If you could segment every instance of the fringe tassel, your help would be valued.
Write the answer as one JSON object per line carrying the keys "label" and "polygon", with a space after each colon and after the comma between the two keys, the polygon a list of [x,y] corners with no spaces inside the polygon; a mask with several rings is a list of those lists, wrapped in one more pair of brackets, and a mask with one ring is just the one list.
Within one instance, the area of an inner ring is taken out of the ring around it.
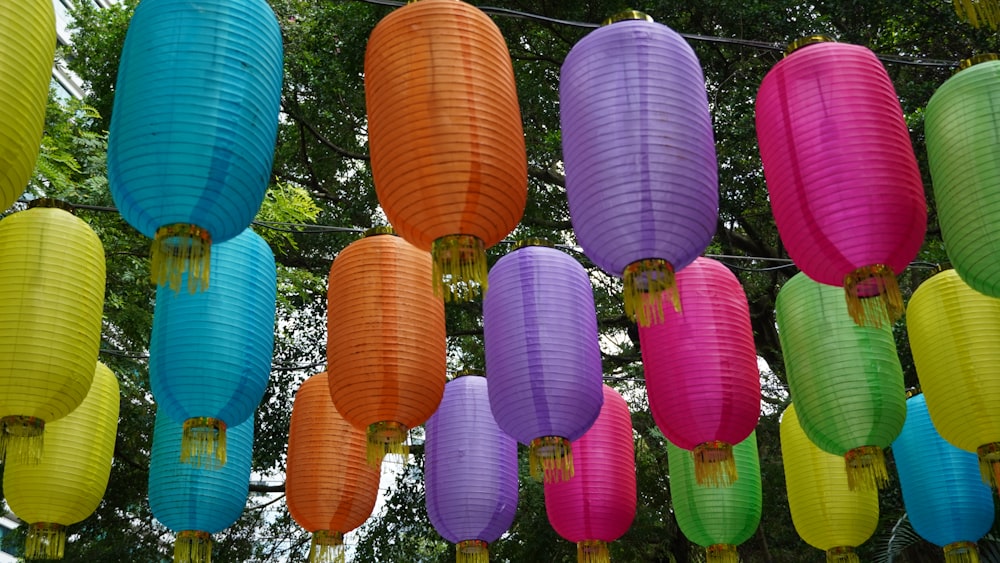
{"label": "fringe tassel", "polygon": [[156,285],[167,285],[176,292],[179,290],[183,273],[187,272],[187,288],[190,293],[206,290],[209,285],[211,246],[211,237],[208,231],[195,225],[179,223],[162,227],[157,230],[152,247],[151,278]]}
{"label": "fringe tassel", "polygon": [[739,557],[737,547],[731,544],[717,544],[706,547],[706,563],[739,563]]}
{"label": "fringe tassel", "polygon": [[599,540],[585,540],[577,543],[577,549],[578,563],[610,563],[610,556],[608,546],[606,542]]}
{"label": "fringe tassel", "polygon": [[1000,24],[1000,4],[995,0],[953,0],[953,4],[957,14],[962,20],[967,22],[974,27],[978,28],[984,23],[988,25],[991,29],[996,30]]}
{"label": "fringe tassel", "polygon": [[665,296],[669,298],[676,312],[681,313],[680,295],[676,284],[674,270],[670,263],[661,259],[646,259],[628,264],[623,275],[623,297],[627,317],[644,327],[663,322],[664,314],[663,309]]}
{"label": "fringe tassel", "polygon": [[366,452],[368,465],[376,468],[380,467],[382,460],[386,454],[397,454],[403,457],[403,463],[409,463],[409,447],[406,443],[408,432],[406,425],[390,421],[384,421],[369,425],[367,433],[367,447]]}
{"label": "fringe tassel", "polygon": [[977,450],[982,481],[996,491],[1000,482],[1000,442],[994,442],[980,446]]}
{"label": "fringe tassel", "polygon": [[309,563],[345,563],[345,549],[343,543],[343,537],[341,533],[336,531],[318,530],[313,533],[308,559]]}
{"label": "fringe tassel", "polygon": [[888,483],[889,479],[883,450],[877,446],[862,446],[848,451],[844,456],[848,480],[849,490],[876,490],[883,489]]}
{"label": "fringe tassel", "polygon": [[208,417],[196,417],[185,420],[183,427],[180,462],[213,470],[221,468],[226,462],[226,424],[221,420]]}
{"label": "fringe tassel", "polygon": [[465,540],[456,544],[456,563],[489,563],[489,555],[487,542],[479,540]]}
{"label": "fringe tassel", "polygon": [[837,546],[826,551],[826,557],[827,563],[860,563],[858,556],[854,551],[854,548],[849,546]]}
{"label": "fringe tassel", "polygon": [[574,471],[571,444],[567,439],[556,436],[545,436],[532,440],[529,447],[529,473],[537,481],[550,482],[570,480],[574,476]]}
{"label": "fringe tassel", "polygon": [[25,558],[29,560],[36,559],[54,560],[63,559],[66,541],[65,527],[58,523],[32,523],[29,527],[25,544]]}
{"label": "fringe tassel", "polygon": [[945,545],[943,549],[945,559],[945,563],[979,563],[980,559],[978,553],[978,548],[975,542],[961,541]]}
{"label": "fringe tassel", "polygon": [[696,480],[698,485],[713,487],[729,487],[737,480],[738,476],[733,453],[733,446],[723,441],[711,441],[697,445],[692,452],[694,461]]}
{"label": "fringe tassel", "polygon": [[45,421],[36,417],[13,415],[0,418],[0,461],[6,459],[25,465],[38,465],[43,457]]}
{"label": "fringe tassel", "polygon": [[484,241],[472,235],[450,235],[435,240],[432,246],[433,272],[432,273],[435,293],[443,298],[445,302],[466,302],[474,300],[486,292],[488,283],[487,265]]}
{"label": "fringe tassel", "polygon": [[211,563],[212,545],[211,535],[206,532],[200,531],[186,530],[178,533],[175,540],[174,549],[174,563]]}
{"label": "fringe tassel", "polygon": [[903,303],[896,276],[890,267],[882,264],[875,264],[860,268],[845,276],[843,285],[849,314],[857,325],[879,328],[886,322],[890,324],[898,320],[903,315]]}

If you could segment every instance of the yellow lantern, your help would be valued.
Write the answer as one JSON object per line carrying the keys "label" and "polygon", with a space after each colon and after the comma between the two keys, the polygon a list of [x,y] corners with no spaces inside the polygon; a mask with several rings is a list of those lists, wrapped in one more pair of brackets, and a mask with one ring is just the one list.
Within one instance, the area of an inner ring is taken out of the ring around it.
{"label": "yellow lantern", "polygon": [[24,553],[27,559],[62,559],[66,538],[65,527],[83,520],[95,510],[100,502],[108,482],[113,457],[119,412],[119,386],[115,375],[103,364],[97,363],[92,386],[83,403],[66,417],[46,425],[46,454],[38,465],[11,460],[6,463],[3,484],[7,502],[17,517],[30,524]]}

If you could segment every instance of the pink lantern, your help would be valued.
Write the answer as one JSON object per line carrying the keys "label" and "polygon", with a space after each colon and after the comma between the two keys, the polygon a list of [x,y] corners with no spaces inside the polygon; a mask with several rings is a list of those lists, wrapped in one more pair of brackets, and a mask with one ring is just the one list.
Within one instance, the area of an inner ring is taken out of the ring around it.
{"label": "pink lantern", "polygon": [[663,323],[639,328],[639,333],[650,409],[658,426],[671,443],[694,452],[696,481],[700,484],[729,485],[737,476],[731,447],[748,437],[757,425],[760,408],[760,380],[747,300],[738,279],[722,264],[709,258],[699,258],[676,276],[684,308],[683,315],[667,307],[663,308]]}
{"label": "pink lantern", "polygon": [[608,543],[617,539],[627,531],[635,517],[637,498],[633,433],[629,409],[624,399],[609,386],[603,385],[604,401],[599,417],[587,433],[573,443],[575,474],[571,480],[545,482],[545,500],[547,516],[555,531],[565,539],[577,543],[579,563],[601,563],[609,561]]}
{"label": "pink lantern", "polygon": [[824,37],[809,37],[793,44],[791,53],[771,69],[762,82],[756,104],[756,125],[760,151],[777,229],[791,259],[815,282],[844,287],[850,313],[857,324],[880,325],[886,314],[891,322],[902,314],[902,300],[895,277],[914,258],[921,247],[926,226],[926,205],[923,187],[908,130],[894,87],[883,65],[871,51],[861,46],[835,43]]}

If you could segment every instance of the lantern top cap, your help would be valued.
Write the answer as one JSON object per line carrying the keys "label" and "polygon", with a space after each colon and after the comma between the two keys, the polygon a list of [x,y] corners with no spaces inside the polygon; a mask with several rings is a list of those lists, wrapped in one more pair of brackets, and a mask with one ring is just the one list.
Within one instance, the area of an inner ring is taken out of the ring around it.
{"label": "lantern top cap", "polygon": [[993,53],[985,53],[976,55],[961,61],[957,72],[964,70],[977,64],[992,61],[1000,60],[1000,55]]}
{"label": "lantern top cap", "polygon": [[836,42],[836,40],[829,36],[820,34],[813,35],[802,37],[788,44],[785,51],[785,56],[789,55],[795,51],[809,45],[827,42]]}
{"label": "lantern top cap", "polygon": [[539,246],[553,248],[554,244],[546,239],[534,237],[535,238],[528,238],[517,241],[513,246],[512,251],[531,246]]}
{"label": "lantern top cap", "polygon": [[652,17],[645,13],[637,10],[626,10],[608,17],[602,22],[602,26],[606,26],[617,22],[635,20],[644,20],[650,22],[654,21]]}
{"label": "lantern top cap", "polygon": [[367,237],[383,235],[396,235],[394,228],[390,226],[377,226],[364,230],[363,237],[367,238]]}
{"label": "lantern top cap", "polygon": [[485,377],[485,373],[481,370],[477,369],[471,369],[467,370],[463,370],[458,372],[454,375],[453,380],[462,377],[470,376],[474,376]]}
{"label": "lantern top cap", "polygon": [[51,198],[37,198],[28,202],[28,209],[39,207],[44,208],[54,208],[61,209],[70,213],[75,213],[75,207],[71,204],[62,200]]}

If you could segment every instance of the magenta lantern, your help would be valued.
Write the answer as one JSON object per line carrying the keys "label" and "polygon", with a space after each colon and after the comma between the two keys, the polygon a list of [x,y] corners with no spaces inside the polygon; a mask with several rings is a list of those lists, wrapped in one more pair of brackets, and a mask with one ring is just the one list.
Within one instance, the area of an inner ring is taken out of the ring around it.
{"label": "magenta lantern", "polygon": [[509,435],[530,448],[530,469],[534,477],[569,479],[574,474],[570,442],[585,434],[600,413],[602,402],[602,370],[593,293],[586,271],[575,259],[551,247],[533,246],[529,243],[502,257],[489,272],[489,291],[484,298],[483,317],[486,362],[490,407],[499,426]]}
{"label": "magenta lantern", "polygon": [[578,563],[601,563],[609,561],[607,544],[619,538],[629,529],[636,513],[637,497],[633,434],[630,413],[625,400],[609,386],[603,384],[604,404],[597,420],[584,436],[573,443],[576,473],[570,481],[554,481],[545,483],[545,504],[549,521],[559,536],[578,544]]}
{"label": "magenta lantern", "polygon": [[562,66],[560,81],[560,112],[569,209],[577,239],[588,257],[609,274],[623,278],[626,313],[642,326],[658,320],[663,295],[669,296],[676,308],[681,307],[673,275],[702,253],[714,235],[718,214],[718,178],[712,126],[702,69],[694,52],[680,35],[638,12],[629,12],[587,35],[573,47]]}
{"label": "magenta lantern", "polygon": [[729,485],[737,476],[731,447],[749,436],[756,426],[760,410],[760,379],[747,299],[738,279],[721,262],[699,257],[676,277],[684,306],[683,315],[664,306],[663,323],[639,328],[639,333],[650,409],[658,426],[670,442],[695,454],[694,471],[698,484]]}
{"label": "magenta lantern", "polygon": [[858,45],[840,44],[819,36],[803,39],[790,46],[791,53],[770,70],[761,84],[756,104],[756,125],[760,151],[774,216],[781,239],[794,263],[815,282],[844,287],[850,313],[857,324],[880,325],[886,313],[892,322],[902,314],[902,301],[895,278],[919,252],[926,227],[926,205],[922,183],[907,127],[894,87],[883,65],[869,49]]}
{"label": "magenta lantern", "polygon": [[488,545],[498,539],[512,524],[516,512],[518,497],[518,469],[517,442],[500,429],[488,407],[487,379],[477,374],[457,377],[446,385],[441,405],[426,424],[425,461],[425,484],[427,513],[434,527],[443,537],[456,545],[457,563],[485,563],[489,560]]}

